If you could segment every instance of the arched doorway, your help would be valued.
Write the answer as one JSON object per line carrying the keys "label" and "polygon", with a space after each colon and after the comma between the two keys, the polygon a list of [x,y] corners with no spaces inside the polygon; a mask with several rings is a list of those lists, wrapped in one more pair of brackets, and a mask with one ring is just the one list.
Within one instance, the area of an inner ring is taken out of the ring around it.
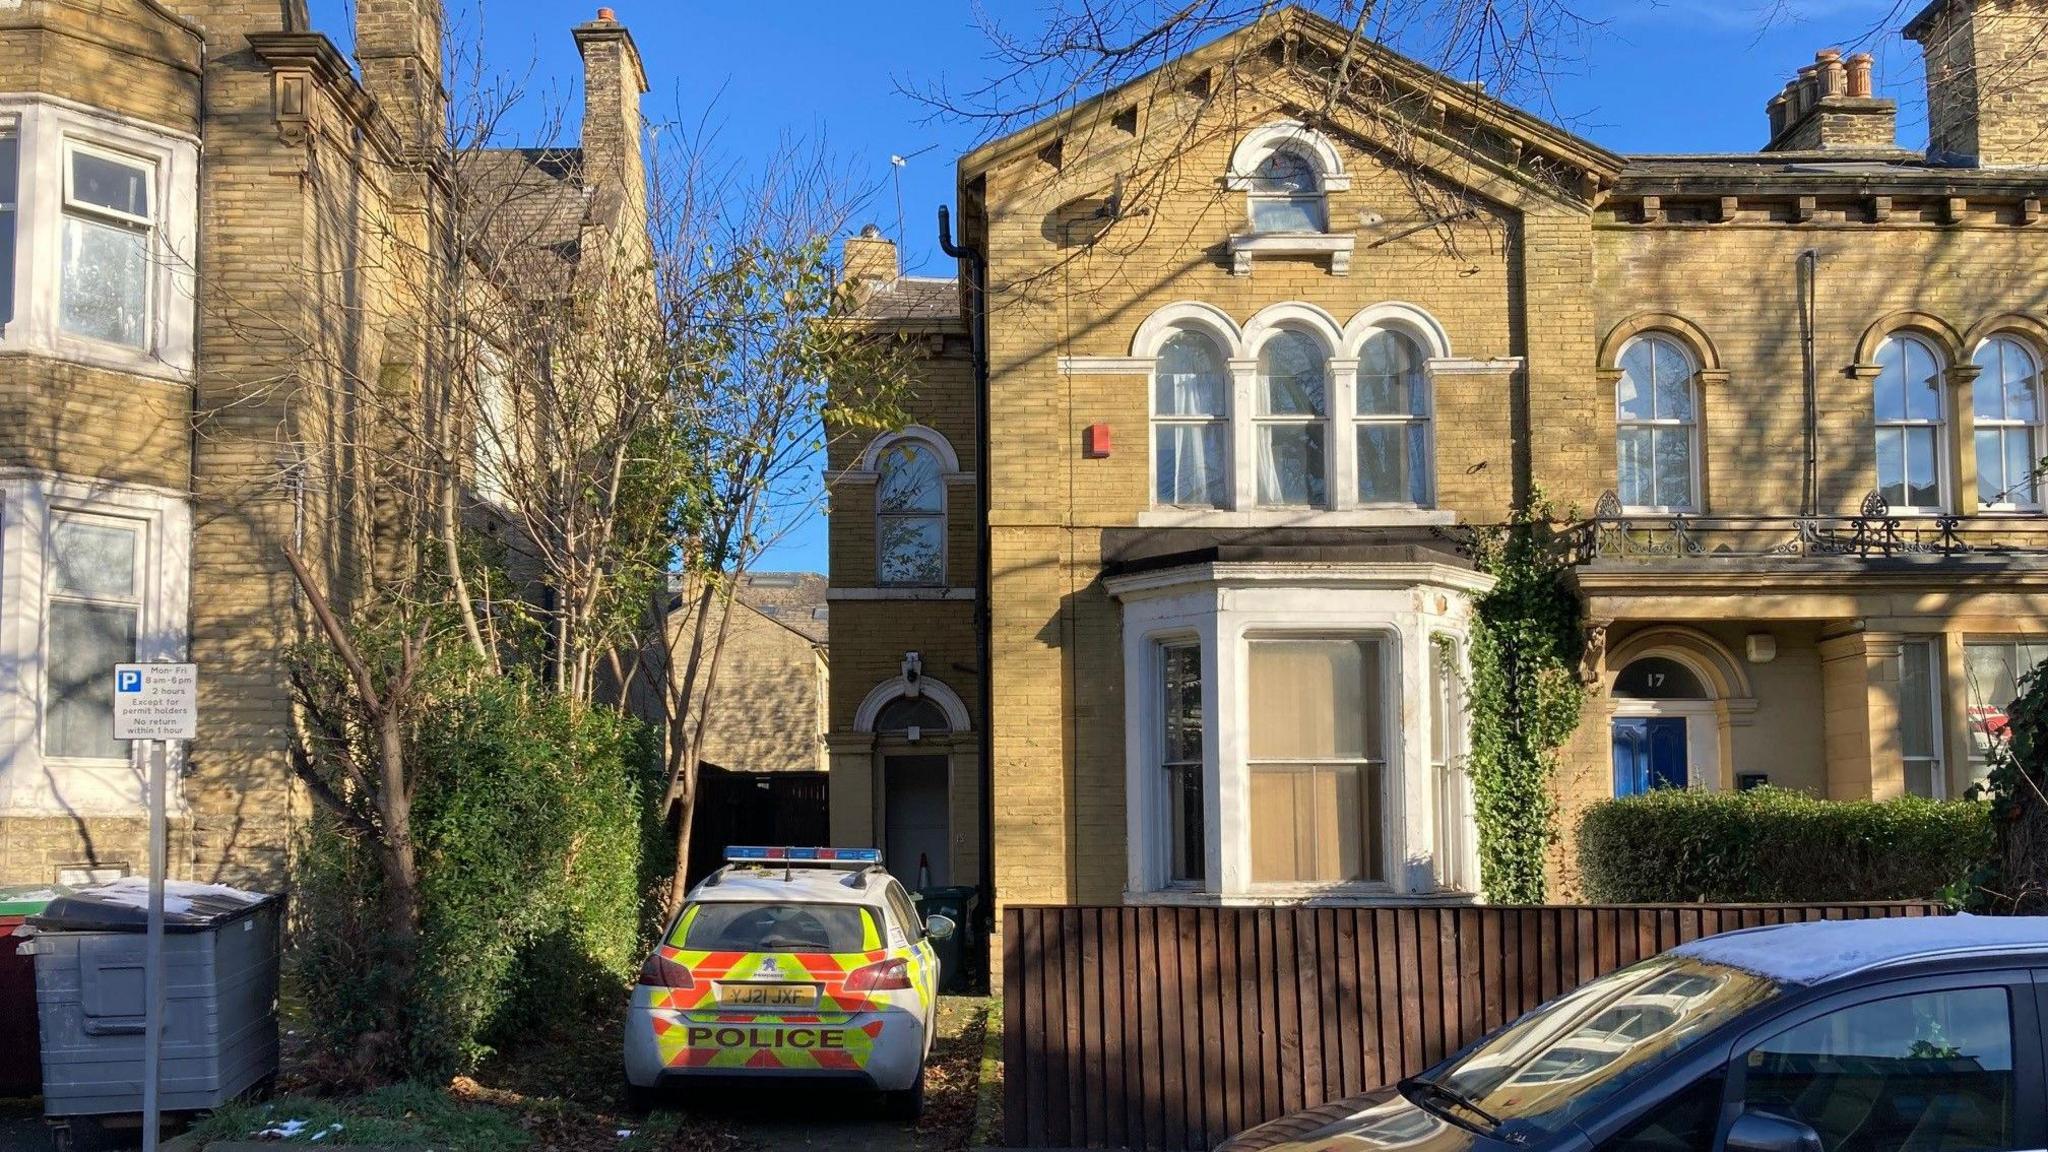
{"label": "arched doorway", "polygon": [[1666,654],[1648,654],[1631,661],[1616,675],[1613,687],[1614,709],[1611,726],[1615,796],[1639,795],[1659,788],[1713,786],[1719,778],[1719,716],[1708,678],[1686,662]]}
{"label": "arched doorway", "polygon": [[972,804],[976,802],[972,726],[963,702],[949,687],[929,677],[905,675],[876,686],[859,710],[854,727],[869,738],[868,763],[872,783],[869,842],[881,849],[886,868],[912,889],[975,882],[976,861],[955,834],[956,828],[972,828]]}

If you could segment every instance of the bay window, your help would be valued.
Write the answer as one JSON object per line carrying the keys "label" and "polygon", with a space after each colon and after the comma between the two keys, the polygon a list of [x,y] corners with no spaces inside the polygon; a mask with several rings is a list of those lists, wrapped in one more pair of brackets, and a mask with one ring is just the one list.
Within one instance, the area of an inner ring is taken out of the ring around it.
{"label": "bay window", "polygon": [[1942,395],[1943,371],[1939,357],[1925,340],[1901,333],[1885,340],[1875,357],[1879,370],[1873,385],[1878,491],[1893,511],[1934,513],[1945,509],[1942,472],[1945,407]]}
{"label": "bay window", "polygon": [[1265,507],[1322,507],[1327,504],[1326,451],[1329,409],[1325,351],[1316,338],[1304,332],[1283,328],[1260,348],[1258,357],[1257,408],[1258,502]]}
{"label": "bay window", "polygon": [[1140,570],[1108,577],[1105,588],[1120,606],[1124,672],[1128,893],[1139,903],[1474,893],[1471,846],[1477,842],[1463,772],[1466,718],[1456,669],[1478,597],[1492,582],[1481,574],[1433,562],[1331,561],[1308,573],[1261,559]]}
{"label": "bay window", "polygon": [[1381,684],[1382,647],[1376,639],[1263,639],[1250,643],[1248,673],[1250,762],[1251,879],[1255,882],[1332,883],[1384,881],[1386,875],[1381,832],[1385,765]]}
{"label": "bay window", "polygon": [[0,348],[33,352],[144,376],[183,380],[192,370],[196,321],[193,275],[196,255],[198,149],[196,139],[139,121],[59,102],[0,98]]}
{"label": "bay window", "polygon": [[1974,363],[1981,369],[1972,389],[1979,505],[2000,511],[2040,508],[2036,471],[2043,454],[2039,434],[2041,416],[2039,363],[2033,349],[2013,336],[1999,335],[1986,340],[1975,353]]}

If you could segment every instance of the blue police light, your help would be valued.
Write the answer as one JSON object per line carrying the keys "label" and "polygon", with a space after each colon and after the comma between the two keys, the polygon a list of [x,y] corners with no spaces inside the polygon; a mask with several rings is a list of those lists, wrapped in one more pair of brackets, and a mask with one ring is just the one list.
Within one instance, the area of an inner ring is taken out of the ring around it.
{"label": "blue police light", "polygon": [[772,862],[845,863],[872,864],[881,862],[880,851],[874,848],[831,848],[784,846],[732,846],[727,848],[725,856],[729,862],[744,863]]}

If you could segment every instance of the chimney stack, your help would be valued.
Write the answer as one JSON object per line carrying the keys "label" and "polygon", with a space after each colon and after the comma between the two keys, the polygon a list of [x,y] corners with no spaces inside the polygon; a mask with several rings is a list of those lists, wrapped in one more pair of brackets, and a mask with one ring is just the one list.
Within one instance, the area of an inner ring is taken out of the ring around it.
{"label": "chimney stack", "polygon": [[1795,79],[1767,104],[1771,134],[1765,152],[1835,151],[1848,152],[1890,151],[1896,149],[1896,103],[1872,97],[1872,58],[1865,52],[1844,60],[1840,49],[1826,49],[1816,54],[1814,63],[1800,68]]}
{"label": "chimney stack", "polygon": [[846,240],[843,245],[841,282],[859,287],[871,287],[896,280],[900,275],[897,244],[885,236],[876,225],[870,223],[862,228],[859,234]]}
{"label": "chimney stack", "polygon": [[572,31],[584,65],[584,112],[581,130],[584,184],[593,192],[593,209],[599,219],[620,218],[634,221],[631,230],[644,231],[647,208],[647,191],[642,142],[641,96],[650,90],[634,38],[609,7],[601,7],[593,21],[576,26]]}
{"label": "chimney stack", "polygon": [[402,146],[417,160],[438,151],[442,140],[448,98],[443,87],[441,50],[444,18],[441,0],[357,0],[355,23],[355,50],[365,91],[372,96],[399,134]]}
{"label": "chimney stack", "polygon": [[1928,159],[1934,163],[1987,168],[2048,165],[2048,53],[2040,49],[2048,33],[2048,0],[1934,0],[1905,26],[1904,37],[1921,44],[1925,65],[1929,130]]}

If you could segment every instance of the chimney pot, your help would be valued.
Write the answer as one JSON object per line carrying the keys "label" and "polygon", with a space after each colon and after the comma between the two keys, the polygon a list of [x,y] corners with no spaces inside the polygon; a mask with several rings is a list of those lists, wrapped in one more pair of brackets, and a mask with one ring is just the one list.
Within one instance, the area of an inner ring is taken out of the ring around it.
{"label": "chimney pot", "polygon": [[1873,80],[1874,58],[1870,53],[1864,52],[1851,56],[1847,63],[1847,94],[1853,98],[1870,98],[1873,94]]}
{"label": "chimney pot", "polygon": [[1841,52],[1836,49],[1828,49],[1817,53],[1815,66],[1818,83],[1818,96],[1823,99],[1843,95],[1847,92],[1847,73],[1841,59]]}
{"label": "chimney pot", "polygon": [[597,11],[597,15],[596,19],[601,22],[616,22],[616,18],[614,9],[607,7],[600,7]]}

